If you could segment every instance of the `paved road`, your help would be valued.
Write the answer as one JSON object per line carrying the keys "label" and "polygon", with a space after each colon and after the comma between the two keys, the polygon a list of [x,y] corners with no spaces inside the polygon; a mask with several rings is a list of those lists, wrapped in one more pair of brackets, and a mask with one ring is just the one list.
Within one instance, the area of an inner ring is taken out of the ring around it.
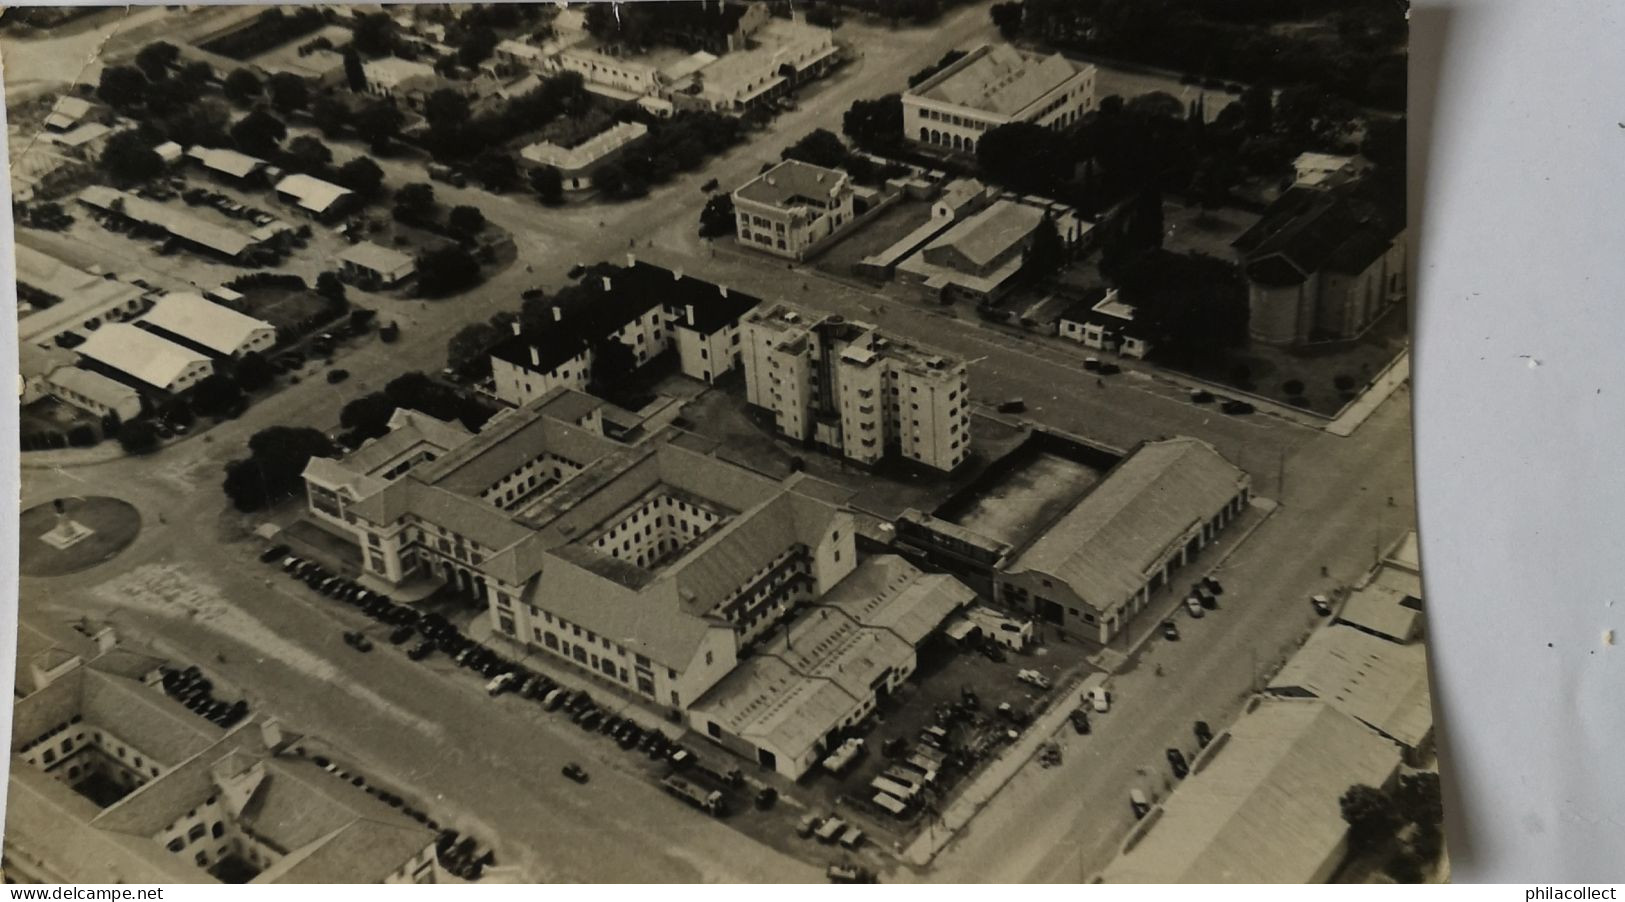
{"label": "paved road", "polygon": [[[1305,598],[1336,583],[1350,583],[1374,562],[1376,546],[1385,547],[1414,524],[1409,394],[1401,391],[1349,439],[1320,435],[1294,458],[1293,467],[1314,467],[1315,476],[1291,479],[1281,507],[1219,571],[1226,588],[1221,609],[1196,622],[1176,614],[1183,638],[1177,642],[1151,641],[1131,670],[1114,679],[1114,711],[1094,719],[1094,733],[1081,737],[1063,729],[1064,764],[1055,769],[1025,768],[938,859],[932,881],[1061,882],[1088,880],[1110,861],[1132,821],[1126,793],[1135,786],[1160,795],[1172,780],[1163,751],[1173,745],[1193,753],[1192,723],[1203,718],[1217,731],[1235,719],[1257,673],[1269,672],[1304,639],[1315,618]],[[1321,578],[1320,566],[1329,566],[1332,579]]]}

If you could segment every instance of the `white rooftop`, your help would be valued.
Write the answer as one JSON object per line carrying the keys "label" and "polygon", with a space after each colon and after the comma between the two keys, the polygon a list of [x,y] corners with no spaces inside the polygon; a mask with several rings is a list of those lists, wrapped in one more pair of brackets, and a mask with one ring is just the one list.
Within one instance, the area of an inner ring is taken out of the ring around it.
{"label": "white rooftop", "polygon": [[241,313],[192,293],[167,293],[141,320],[224,355],[234,354],[259,331],[274,328],[269,323]]}
{"label": "white rooftop", "polygon": [[82,356],[118,370],[159,389],[166,390],[190,368],[199,363],[208,363],[207,357],[130,324],[115,323],[103,326],[90,334],[87,340],[75,350]]}

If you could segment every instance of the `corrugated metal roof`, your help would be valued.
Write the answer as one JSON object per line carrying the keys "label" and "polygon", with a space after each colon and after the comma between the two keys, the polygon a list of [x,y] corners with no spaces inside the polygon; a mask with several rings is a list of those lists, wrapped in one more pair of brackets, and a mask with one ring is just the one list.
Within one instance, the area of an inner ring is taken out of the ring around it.
{"label": "corrugated metal roof", "polygon": [[223,355],[234,355],[258,334],[268,329],[274,334],[275,328],[269,323],[207,300],[194,292],[167,293],[140,321],[196,343]]}
{"label": "corrugated metal roof", "polygon": [[116,408],[130,400],[139,400],[139,394],[129,387],[103,375],[76,367],[63,367],[51,372],[48,382],[109,408]]}
{"label": "corrugated metal roof", "polygon": [[1384,785],[1400,764],[1400,748],[1350,717],[1321,702],[1305,700],[1264,700],[1210,747],[1211,759],[1198,758],[1192,772],[1163,805],[1163,812],[1147,833],[1102,872],[1103,881],[1114,883],[1305,883],[1323,879],[1341,855],[1347,829],[1338,801],[1352,784]]}
{"label": "corrugated metal roof", "polygon": [[1246,474],[1223,458],[1211,445],[1193,438],[1177,438],[1146,443],[1116,466],[1045,533],[1034,541],[1008,569],[1012,572],[1035,571],[1065,581],[1080,598],[1103,608],[1124,602],[1146,584],[1151,569],[1195,527],[1214,516],[1249,482]]}
{"label": "corrugated metal roof", "polygon": [[1419,746],[1432,730],[1431,698],[1428,682],[1425,647],[1419,643],[1399,644],[1341,624],[1316,631],[1269,684],[1269,691],[1276,694],[1308,694],[1357,719],[1386,736],[1412,747]]}
{"label": "corrugated metal roof", "polygon": [[920,95],[932,99],[1000,115],[1013,116],[1020,114],[1051,90],[1060,86],[1079,72],[1080,67],[1059,54],[1043,55],[1025,53],[1009,45],[1000,44],[975,51],[956,67],[950,66],[939,80],[921,86]]}
{"label": "corrugated metal roof", "polygon": [[128,323],[111,323],[103,326],[90,334],[86,341],[75,349],[80,355],[118,370],[157,388],[166,390],[190,368],[200,363],[209,364],[207,357]]}

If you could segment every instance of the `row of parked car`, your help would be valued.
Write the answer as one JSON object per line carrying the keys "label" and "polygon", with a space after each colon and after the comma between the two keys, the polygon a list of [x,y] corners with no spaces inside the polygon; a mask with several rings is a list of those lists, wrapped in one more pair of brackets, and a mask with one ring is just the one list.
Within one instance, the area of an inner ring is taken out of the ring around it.
{"label": "row of parked car", "polygon": [[223,728],[229,728],[242,720],[250,710],[246,700],[230,702],[215,699],[212,694],[213,685],[196,666],[189,666],[183,669],[161,668],[161,686],[166,695],[181,702],[190,710]]}
{"label": "row of parked car", "polygon": [[200,187],[191,187],[181,192],[181,199],[190,206],[210,206],[231,217],[248,220],[257,226],[264,226],[276,221],[277,217],[270,213],[234,200],[225,194]]}

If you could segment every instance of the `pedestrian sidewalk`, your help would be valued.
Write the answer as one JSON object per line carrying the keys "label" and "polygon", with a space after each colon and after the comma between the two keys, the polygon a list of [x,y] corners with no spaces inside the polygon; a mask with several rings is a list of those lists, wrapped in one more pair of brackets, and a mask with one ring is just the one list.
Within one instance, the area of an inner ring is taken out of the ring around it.
{"label": "pedestrian sidewalk", "polygon": [[1340,437],[1352,435],[1398,388],[1410,379],[1410,352],[1407,348],[1372,382],[1370,387],[1355,401],[1345,408],[1331,424],[1326,427],[1327,432]]}
{"label": "pedestrian sidewalk", "polygon": [[1074,705],[1072,692],[1076,691],[1081,700],[1092,688],[1109,686],[1109,674],[1095,672],[1065,690],[1056,693],[1049,706],[1009,748],[971,781],[942,813],[938,822],[928,823],[926,828],[902,854],[903,860],[917,867],[926,867],[1003,788],[1066,723]]}
{"label": "pedestrian sidewalk", "polygon": [[119,444],[115,441],[102,441],[96,445],[86,448],[71,448],[25,451],[19,453],[19,468],[53,469],[65,467],[76,467],[105,463],[126,456]]}

